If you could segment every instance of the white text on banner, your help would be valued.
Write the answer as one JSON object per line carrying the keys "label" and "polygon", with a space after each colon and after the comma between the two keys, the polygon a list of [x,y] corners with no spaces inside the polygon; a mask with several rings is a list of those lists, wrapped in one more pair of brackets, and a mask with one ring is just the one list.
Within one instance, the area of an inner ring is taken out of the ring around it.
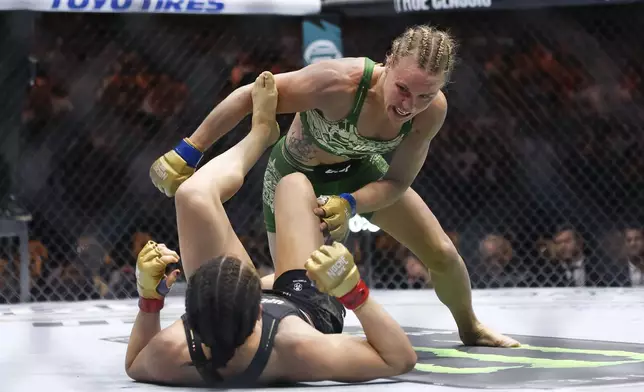
{"label": "white text on banner", "polygon": [[232,14],[243,15],[247,14],[286,15],[310,15],[319,13],[321,9],[321,0],[172,0],[41,0],[13,1],[0,1],[0,10],[27,10],[45,12],[82,12],[105,13],[160,13],[183,14]]}

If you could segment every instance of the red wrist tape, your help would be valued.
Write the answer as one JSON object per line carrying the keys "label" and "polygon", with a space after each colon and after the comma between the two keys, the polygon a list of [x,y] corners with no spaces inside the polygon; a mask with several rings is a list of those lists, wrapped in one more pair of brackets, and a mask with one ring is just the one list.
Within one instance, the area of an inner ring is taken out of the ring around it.
{"label": "red wrist tape", "polygon": [[369,295],[369,289],[365,282],[361,279],[357,285],[348,293],[338,299],[347,309],[352,310],[356,309],[365,303]]}
{"label": "red wrist tape", "polygon": [[164,306],[164,299],[149,299],[140,297],[138,303],[139,308],[142,312],[149,313],[158,313]]}

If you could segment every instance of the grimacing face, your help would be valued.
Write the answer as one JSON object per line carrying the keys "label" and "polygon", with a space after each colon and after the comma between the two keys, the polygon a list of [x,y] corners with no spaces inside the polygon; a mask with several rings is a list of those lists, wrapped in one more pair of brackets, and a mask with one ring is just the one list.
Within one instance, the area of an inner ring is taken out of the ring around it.
{"label": "grimacing face", "polygon": [[404,123],[419,113],[427,109],[445,83],[445,75],[433,75],[418,67],[416,58],[412,56],[400,58],[395,65],[388,67],[384,85],[384,102],[388,117],[392,123]]}

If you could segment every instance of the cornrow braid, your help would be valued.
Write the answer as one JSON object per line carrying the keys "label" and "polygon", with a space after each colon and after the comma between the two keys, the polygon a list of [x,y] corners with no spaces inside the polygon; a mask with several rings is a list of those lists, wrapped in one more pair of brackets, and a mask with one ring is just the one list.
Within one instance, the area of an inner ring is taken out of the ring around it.
{"label": "cornrow braid", "polygon": [[456,49],[456,42],[448,33],[426,25],[421,25],[408,28],[392,42],[391,50],[386,59],[387,66],[395,66],[402,57],[414,56],[417,62],[418,66],[422,69],[435,74],[443,74],[447,82],[453,69]]}
{"label": "cornrow braid", "polygon": [[407,53],[411,52],[414,48],[416,39],[417,31],[413,29],[409,29],[406,34],[405,37],[405,43],[404,48],[405,46],[405,52]]}
{"label": "cornrow braid", "polygon": [[423,69],[427,69],[427,64],[429,60],[429,55],[431,51],[432,47],[431,43],[433,31],[433,29],[423,26],[420,30],[422,35],[419,43],[418,56],[418,62],[419,66]]}
{"label": "cornrow braid", "polygon": [[393,41],[392,45],[391,54],[387,58],[387,62],[392,61],[397,61],[398,58],[404,57],[405,53],[409,53],[412,48],[413,50],[414,33],[414,29],[407,29],[404,33]]}
{"label": "cornrow braid", "polygon": [[440,32],[437,40],[437,44],[432,46],[436,47],[433,63],[432,71],[437,72],[441,69],[441,65],[445,51],[445,38],[444,33]]}
{"label": "cornrow braid", "polygon": [[245,266],[238,258],[222,256],[200,266],[188,282],[185,302],[188,321],[194,330],[211,350],[212,354],[211,361],[214,369],[223,367],[233,356],[237,348],[241,346],[252,333],[259,315],[261,296],[261,283],[257,274],[250,268]]}

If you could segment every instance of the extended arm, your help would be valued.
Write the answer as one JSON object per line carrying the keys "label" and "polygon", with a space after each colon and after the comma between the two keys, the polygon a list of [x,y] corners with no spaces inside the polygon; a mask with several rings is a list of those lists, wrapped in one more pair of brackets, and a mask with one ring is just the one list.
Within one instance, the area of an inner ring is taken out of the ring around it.
{"label": "extended arm", "polygon": [[447,109],[447,104],[444,98],[436,101],[423,116],[418,118],[413,130],[394,152],[389,170],[381,180],[367,184],[352,194],[356,201],[356,214],[365,213],[379,210],[393,204],[413,182],[426,160],[430,144],[443,125]]}
{"label": "extended arm", "polygon": [[[308,66],[297,71],[274,75],[279,96],[277,113],[294,113],[320,107],[323,103],[325,98],[341,75],[327,62],[320,62]],[[238,88],[213,109],[189,139],[193,144],[203,151],[209,148],[212,144],[231,130],[245,117],[252,111],[252,101],[251,96],[252,84]]]}
{"label": "extended arm", "polygon": [[[252,84],[237,89],[219,104],[213,110],[191,136],[182,140],[171,150],[156,160],[150,168],[150,177],[154,185],[167,196],[173,197],[180,185],[194,174],[206,150],[221,137],[229,132],[247,115],[252,111]],[[326,61],[314,64],[300,70],[274,76],[279,97],[277,105],[277,113],[290,113],[302,111],[314,108],[325,109],[324,103],[332,101],[329,97],[336,91],[340,90],[343,86],[339,83],[344,77],[340,71],[338,66]]]}

